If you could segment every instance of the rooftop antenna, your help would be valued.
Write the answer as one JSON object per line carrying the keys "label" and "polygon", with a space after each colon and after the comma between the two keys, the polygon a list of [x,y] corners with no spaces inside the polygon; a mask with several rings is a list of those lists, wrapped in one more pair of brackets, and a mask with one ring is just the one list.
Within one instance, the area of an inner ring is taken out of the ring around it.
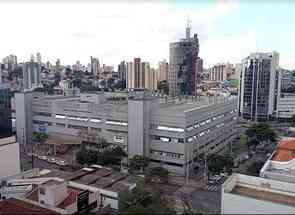
{"label": "rooftop antenna", "polygon": [[190,38],[191,23],[191,21],[189,17],[189,14],[187,18],[186,34],[186,39],[189,40]]}

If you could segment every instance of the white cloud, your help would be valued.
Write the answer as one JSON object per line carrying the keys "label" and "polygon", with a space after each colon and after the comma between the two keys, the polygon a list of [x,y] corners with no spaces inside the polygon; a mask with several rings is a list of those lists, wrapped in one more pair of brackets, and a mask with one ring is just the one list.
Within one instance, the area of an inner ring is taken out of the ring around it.
{"label": "white cloud", "polygon": [[228,38],[212,38],[211,34],[214,30],[216,22],[236,7],[237,1],[219,1],[211,7],[200,9],[196,8],[192,9],[177,8],[170,2],[153,3],[133,3],[113,1],[109,3],[82,2],[68,3],[64,1],[60,3],[55,1],[44,3],[29,2],[23,3],[0,3],[1,10],[0,17],[1,32],[0,37],[0,57],[10,54],[16,54],[22,60],[28,60],[31,53],[41,52],[43,59],[53,61],[60,57],[63,63],[72,64],[78,59],[83,63],[88,63],[90,55],[99,57],[102,63],[116,65],[122,60],[130,60],[138,56],[145,60],[155,64],[163,58],[169,59],[169,43],[184,37],[185,24],[188,13],[192,22],[192,32],[197,32],[201,39],[201,57],[207,62],[218,62],[222,59],[231,60],[231,56],[239,56],[234,53],[226,53],[222,51],[225,47],[240,48],[242,53],[248,51],[248,46],[239,44],[246,38],[250,46],[253,38],[246,35],[229,36]]}

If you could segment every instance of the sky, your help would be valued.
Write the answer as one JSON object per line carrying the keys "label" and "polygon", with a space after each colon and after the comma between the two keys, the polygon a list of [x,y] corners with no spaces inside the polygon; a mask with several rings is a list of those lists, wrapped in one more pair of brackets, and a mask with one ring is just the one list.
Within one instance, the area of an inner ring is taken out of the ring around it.
{"label": "sky", "polygon": [[191,32],[198,34],[200,42],[200,51],[199,55],[204,61],[205,69],[217,63],[238,63],[252,52],[270,52],[276,49],[280,54],[280,66],[287,69],[295,69],[295,2],[284,0],[197,0],[153,0],[147,1],[137,0],[104,0],[100,1],[88,0],[2,0],[0,4],[1,11],[0,16],[0,59],[10,54],[17,55],[20,62],[29,60],[31,54],[41,53],[44,63],[48,60],[53,63],[59,57],[63,65],[72,65],[78,60],[85,65],[90,62],[90,56],[98,57],[101,64],[117,66],[121,60],[130,61],[136,57],[141,57],[142,61],[149,61],[154,68],[160,60],[165,59],[169,62],[169,44],[185,37],[185,29],[188,15],[191,21]]}

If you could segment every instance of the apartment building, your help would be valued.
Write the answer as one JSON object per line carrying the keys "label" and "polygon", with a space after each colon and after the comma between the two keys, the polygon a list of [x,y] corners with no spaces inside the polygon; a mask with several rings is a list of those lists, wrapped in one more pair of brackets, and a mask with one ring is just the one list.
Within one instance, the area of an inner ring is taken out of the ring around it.
{"label": "apartment building", "polygon": [[[129,157],[139,154],[150,157],[153,164],[161,164],[170,170],[181,174],[197,155],[204,153],[219,153],[236,137],[237,97],[202,97],[197,99],[192,97],[185,99],[160,98],[145,90],[126,92],[102,92],[91,94],[82,94],[78,97],[50,96],[38,95],[34,93],[19,93],[16,98],[17,131],[20,143],[30,142],[32,131],[45,132],[49,134],[49,142],[62,136],[62,144],[78,144],[83,140],[96,142],[97,138],[102,137],[112,144],[119,145],[128,152]],[[27,103],[25,106],[20,103]]]}

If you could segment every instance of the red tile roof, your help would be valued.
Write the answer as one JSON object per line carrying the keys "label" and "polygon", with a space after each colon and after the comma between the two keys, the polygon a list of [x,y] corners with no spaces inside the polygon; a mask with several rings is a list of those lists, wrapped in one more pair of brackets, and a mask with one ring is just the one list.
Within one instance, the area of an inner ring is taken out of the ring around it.
{"label": "red tile roof", "polygon": [[77,201],[77,198],[78,194],[82,191],[80,190],[75,188],[69,187],[68,188],[68,195],[66,199],[57,206],[58,207],[64,209],[70,205],[71,205]]}
{"label": "red tile roof", "polygon": [[19,215],[17,214],[26,215],[57,215],[58,213],[45,208],[34,205],[27,202],[22,201],[17,199],[12,198],[6,200],[0,201],[0,215]]}
{"label": "red tile roof", "polygon": [[287,140],[283,140],[278,144],[276,152],[272,160],[277,161],[284,162],[289,161],[293,159],[295,159],[295,139],[285,139]]}

